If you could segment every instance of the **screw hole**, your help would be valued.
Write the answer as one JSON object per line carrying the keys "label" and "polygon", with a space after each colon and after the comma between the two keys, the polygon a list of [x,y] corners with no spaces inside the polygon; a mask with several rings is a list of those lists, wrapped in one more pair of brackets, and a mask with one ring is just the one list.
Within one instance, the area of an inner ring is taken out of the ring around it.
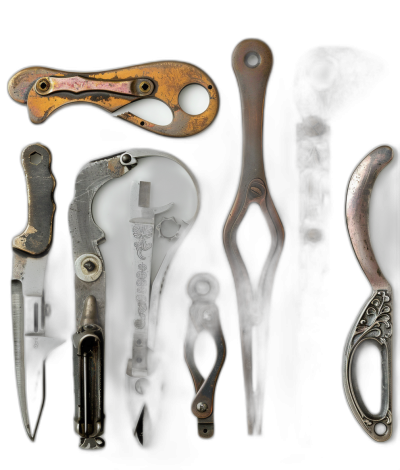
{"label": "screw hole", "polygon": [[142,362],[142,358],[141,357],[137,357],[136,360],[137,363],[141,363]]}
{"label": "screw hole", "polygon": [[206,281],[200,281],[198,282],[197,282],[195,287],[196,291],[199,295],[205,295],[209,293],[211,289],[211,288],[210,284]]}
{"label": "screw hole", "polygon": [[142,89],[143,91],[147,91],[149,89],[149,85],[147,83],[143,83],[145,84],[142,84]]}
{"label": "screw hole", "polygon": [[213,88],[212,85],[209,85],[208,88],[210,90]]}
{"label": "screw hole", "polygon": [[257,67],[260,63],[261,60],[259,54],[256,52],[252,51],[247,53],[244,60],[247,67],[252,68],[253,68]]}
{"label": "screw hole", "polygon": [[375,426],[375,433],[380,436],[381,436],[385,434],[387,430],[387,426],[383,423],[377,423]]}
{"label": "screw hole", "polygon": [[40,164],[43,158],[43,156],[37,152],[34,152],[30,154],[30,162],[35,165],[36,165]]}
{"label": "screw hole", "polygon": [[207,429],[203,429],[203,433],[206,434],[207,434],[208,430]]}
{"label": "screw hole", "polygon": [[145,122],[144,124],[144,121],[141,121],[140,124],[142,126],[144,126]]}
{"label": "screw hole", "polygon": [[40,89],[45,89],[46,87],[46,85],[43,81],[40,86],[42,88]]}

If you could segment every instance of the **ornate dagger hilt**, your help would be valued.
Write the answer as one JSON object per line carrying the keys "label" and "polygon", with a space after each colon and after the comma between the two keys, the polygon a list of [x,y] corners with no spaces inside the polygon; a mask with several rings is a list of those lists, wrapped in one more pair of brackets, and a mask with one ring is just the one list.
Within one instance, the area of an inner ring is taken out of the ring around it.
{"label": "ornate dagger hilt", "polygon": [[[213,436],[214,432],[214,397],[217,381],[225,360],[226,354],[226,349],[225,342],[219,318],[218,307],[214,304],[219,291],[218,281],[211,275],[206,273],[202,273],[194,276],[190,281],[188,287],[188,293],[193,301],[190,311],[190,316],[185,343],[185,359],[194,383],[196,395],[192,403],[192,412],[198,419],[198,433],[200,437],[209,438]],[[217,350],[217,357],[214,365],[209,375],[206,379],[202,376],[195,363],[194,356],[194,348],[197,337],[203,331],[208,331],[214,339]]]}
{"label": "ornate dagger hilt", "polygon": [[[352,245],[357,258],[363,270],[371,285],[373,292],[350,332],[345,348],[343,366],[343,380],[346,397],[352,411],[357,420],[370,437],[379,442],[388,441],[392,432],[392,307],[391,303],[392,289],[378,265],[371,245],[369,233],[369,205],[373,186],[379,174],[393,158],[393,151],[388,145],[377,148],[364,158],[354,172],[349,182],[346,205],[346,213],[347,225]],[[367,408],[361,396],[357,383],[357,378],[353,366],[358,347],[365,341],[371,341],[378,345],[382,359],[382,384],[381,409],[378,414],[372,414]]]}
{"label": "ornate dagger hilt", "polygon": [[[275,274],[284,243],[284,230],[267,185],[263,157],[263,124],[265,93],[273,62],[272,53],[268,45],[259,40],[247,39],[238,44],[233,53],[232,63],[239,87],[241,99],[243,136],[242,161],[242,171],[237,195],[224,227],[223,237],[224,245],[234,278],[238,303],[244,376],[246,394],[248,430],[249,434],[261,434],[261,424],[265,367],[259,367],[260,372],[255,384],[253,382],[255,361],[263,363],[265,354],[266,317],[268,313]],[[261,273],[257,290],[253,291],[249,275],[239,249],[237,241],[237,232],[251,204],[258,204],[271,233],[271,244],[268,256]],[[258,357],[253,358],[253,328],[258,328],[259,343],[263,349],[258,351]]]}

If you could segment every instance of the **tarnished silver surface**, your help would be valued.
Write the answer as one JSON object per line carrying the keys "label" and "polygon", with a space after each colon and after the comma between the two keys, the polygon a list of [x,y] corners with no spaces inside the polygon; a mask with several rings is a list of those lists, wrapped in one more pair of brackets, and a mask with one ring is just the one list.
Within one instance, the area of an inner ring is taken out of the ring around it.
{"label": "tarnished silver surface", "polygon": [[39,144],[34,144],[25,148],[22,154],[22,162],[26,178],[28,197],[28,225],[25,231],[13,240],[13,263],[11,287],[15,369],[19,402],[24,426],[28,436],[31,440],[35,439],[45,399],[45,360],[52,350],[64,342],[63,340],[49,337],[45,335],[45,322],[50,308],[45,302],[44,289],[47,260],[52,238],[52,226],[55,207],[53,197],[55,181],[51,171],[51,155],[50,150]]}
{"label": "tarnished silver surface", "polygon": [[84,166],[77,178],[75,186],[75,195],[69,209],[69,226],[72,238],[73,258],[75,270],[76,332],[74,336],[74,357],[75,407],[75,429],[81,437],[81,449],[96,449],[104,446],[104,441],[99,437],[104,431],[104,417],[103,408],[104,392],[103,388],[105,305],[106,290],[104,261],[98,246],[101,242],[105,242],[105,234],[97,225],[93,219],[92,208],[93,200],[98,190],[106,183],[127,173],[137,163],[134,161],[122,160],[123,153],[93,161]]}
{"label": "tarnished silver surface", "polygon": [[[350,180],[347,193],[346,212],[347,225],[352,245],[358,261],[370,283],[373,291],[350,332],[345,348],[343,374],[344,390],[351,410],[363,429],[376,441],[381,442],[388,440],[392,433],[392,330],[392,289],[378,265],[371,245],[369,233],[369,205],[372,191],[375,181],[379,174],[393,158],[393,151],[388,145],[377,148],[364,158],[354,172]],[[373,341],[378,345],[382,358],[382,384],[381,409],[378,414],[372,414],[367,408],[361,396],[357,383],[357,378],[352,366],[357,349],[364,341]]]}

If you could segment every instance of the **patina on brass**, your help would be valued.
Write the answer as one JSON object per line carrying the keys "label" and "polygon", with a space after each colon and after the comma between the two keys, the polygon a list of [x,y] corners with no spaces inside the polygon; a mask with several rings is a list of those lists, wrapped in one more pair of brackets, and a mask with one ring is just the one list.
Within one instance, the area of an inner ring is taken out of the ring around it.
{"label": "patina on brass", "polygon": [[40,144],[32,144],[24,149],[22,153],[22,163],[26,179],[28,199],[28,223],[26,228],[23,233],[13,239],[13,248],[31,255],[41,255],[48,251],[52,242],[53,228],[53,222],[55,210],[55,205],[53,196],[56,182],[51,170],[51,154],[48,148]]}
{"label": "patina on brass", "polygon": [[[27,105],[30,119],[35,124],[43,123],[56,109],[69,103],[80,102],[92,103],[112,113],[117,111],[124,106],[140,99],[151,98],[160,100],[170,108],[173,118],[170,124],[163,126],[142,119],[128,111],[117,116],[150,131],[166,136],[181,137],[194,135],[208,127],[214,119],[218,111],[219,99],[217,88],[209,76],[199,68],[184,62],[166,61],[151,63],[102,72],[88,73],[67,72],[40,67],[32,67],[21,70],[10,79],[8,86],[9,94],[14,100]],[[198,115],[187,114],[179,105],[179,94],[187,85],[196,84],[204,87],[210,98],[208,109]]]}
{"label": "patina on brass", "polygon": [[[284,243],[284,228],[274,204],[267,184],[263,156],[263,122],[266,88],[272,67],[273,59],[271,50],[264,42],[254,39],[247,39],[238,44],[233,53],[232,63],[239,87],[241,99],[243,135],[242,160],[242,171],[238,191],[224,228],[223,239],[226,252],[234,278],[238,303],[244,377],[247,406],[248,434],[261,434],[264,390],[265,385],[266,339],[269,309],[274,278]],[[261,273],[257,289],[253,290],[250,278],[237,243],[237,232],[251,204],[258,204],[271,233],[271,247]]]}
{"label": "patina on brass", "polygon": [[[345,348],[343,366],[343,380],[346,397],[349,405],[358,422],[371,438],[379,442],[383,442],[389,439],[392,433],[392,334],[393,330],[392,289],[382,272],[376,260],[370,240],[369,227],[369,205],[374,184],[379,174],[391,161],[393,157],[393,150],[388,146],[381,146],[374,150],[362,160],[351,177],[348,188],[346,206],[346,216],[348,231],[353,248],[360,265],[372,287],[372,293],[358,317],[349,334]],[[356,370],[353,366],[358,347],[366,341],[374,343],[379,347],[382,359],[382,384],[381,409],[379,413],[374,414],[369,411],[362,398],[357,382]]]}

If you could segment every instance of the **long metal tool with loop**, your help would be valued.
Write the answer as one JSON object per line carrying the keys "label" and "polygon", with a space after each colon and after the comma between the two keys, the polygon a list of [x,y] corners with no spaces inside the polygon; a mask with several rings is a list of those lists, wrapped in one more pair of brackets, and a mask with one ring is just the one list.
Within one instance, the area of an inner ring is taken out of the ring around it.
{"label": "long metal tool with loop", "polygon": [[[346,217],[349,234],[353,248],[360,265],[372,287],[373,292],[362,310],[350,332],[345,348],[343,367],[343,379],[346,398],[353,413],[357,420],[370,437],[379,442],[387,441],[392,433],[392,289],[377,263],[370,240],[369,231],[369,205],[373,187],[376,180],[381,171],[389,164],[393,157],[393,151],[388,145],[377,148],[364,158],[354,172],[349,182],[346,205]],[[367,408],[362,398],[358,387],[354,364],[354,360],[358,346],[367,341],[374,342],[378,345],[382,359],[382,384],[381,409],[378,414],[372,414]]]}
{"label": "long metal tool with loop", "polygon": [[[267,317],[275,273],[284,243],[284,229],[268,189],[263,160],[263,121],[265,93],[273,62],[271,50],[263,41],[252,39],[247,39],[238,44],[233,53],[232,62],[241,95],[243,135],[243,150],[242,171],[237,195],[225,225],[223,237],[226,253],[233,273],[237,295],[241,336],[243,366],[247,405],[248,434],[261,434],[265,371]],[[257,290],[253,291],[249,275],[237,245],[237,231],[249,207],[253,203],[258,204],[271,232],[271,247],[260,277]],[[253,382],[253,370],[257,366],[257,378]],[[258,357],[252,357],[255,350]]]}

